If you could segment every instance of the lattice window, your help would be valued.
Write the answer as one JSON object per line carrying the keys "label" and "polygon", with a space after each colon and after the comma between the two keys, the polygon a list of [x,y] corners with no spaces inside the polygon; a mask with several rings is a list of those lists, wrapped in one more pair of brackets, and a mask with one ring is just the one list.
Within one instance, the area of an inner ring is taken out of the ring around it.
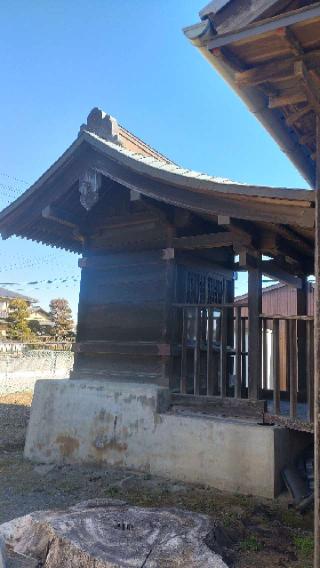
{"label": "lattice window", "polygon": [[185,299],[186,303],[190,304],[223,303],[224,290],[225,286],[224,280],[207,275],[191,271],[188,271],[186,277],[186,295]]}

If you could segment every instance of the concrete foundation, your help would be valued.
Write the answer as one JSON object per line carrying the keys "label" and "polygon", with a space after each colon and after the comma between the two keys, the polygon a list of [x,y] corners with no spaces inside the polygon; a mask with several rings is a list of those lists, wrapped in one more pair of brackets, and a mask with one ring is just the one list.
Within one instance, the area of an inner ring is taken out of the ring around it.
{"label": "concrete foundation", "polygon": [[52,463],[74,463],[97,462],[111,466],[131,468],[189,482],[207,484],[218,489],[273,498],[281,488],[280,470],[293,458],[296,451],[305,442],[305,438],[297,438],[295,433],[281,427],[260,425],[246,421],[205,416],[197,414],[175,414],[170,411],[170,392],[165,388],[145,384],[65,379],[67,380],[37,381],[25,447],[25,457],[35,462]]}

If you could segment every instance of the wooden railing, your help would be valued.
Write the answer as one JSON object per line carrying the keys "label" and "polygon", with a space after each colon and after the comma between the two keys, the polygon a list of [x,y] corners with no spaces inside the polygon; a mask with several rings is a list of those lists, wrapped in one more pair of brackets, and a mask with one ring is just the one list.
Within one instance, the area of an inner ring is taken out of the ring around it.
{"label": "wooden railing", "polygon": [[261,315],[262,339],[262,388],[261,396],[272,400],[269,409],[273,416],[281,416],[288,421],[303,421],[312,422],[314,409],[313,398],[314,376],[314,318],[310,316]]}
{"label": "wooden railing", "polygon": [[246,327],[247,317],[241,317],[241,306],[232,304],[189,305],[175,305],[178,309],[181,344],[181,359],[180,392],[186,394],[227,397],[231,396],[241,398],[243,389],[246,385],[247,363],[247,350]]}
{"label": "wooden railing", "polygon": [[[177,352],[179,356],[179,388],[175,390],[182,395],[191,395],[199,397],[218,397],[226,401],[248,399],[248,316],[241,315],[245,305],[231,304],[189,305],[176,305],[178,321]],[[266,402],[266,419],[270,421],[278,421],[287,425],[298,423],[312,424],[313,418],[314,348],[313,336],[314,330],[313,316],[294,316],[270,315],[261,314],[259,322],[261,337],[261,374],[258,378],[258,399]],[[203,404],[208,404],[204,399]]]}

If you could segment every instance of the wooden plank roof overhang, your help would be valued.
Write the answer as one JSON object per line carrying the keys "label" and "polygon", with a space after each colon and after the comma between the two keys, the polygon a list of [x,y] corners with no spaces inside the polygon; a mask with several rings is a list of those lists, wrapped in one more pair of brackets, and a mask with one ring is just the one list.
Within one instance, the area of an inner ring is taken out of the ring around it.
{"label": "wooden plank roof overhang", "polygon": [[110,185],[120,191],[124,187],[157,204],[188,211],[212,226],[214,235],[203,234],[195,236],[192,232],[174,239],[173,246],[181,249],[206,248],[218,246],[246,245],[248,249],[261,251],[265,254],[282,257],[282,263],[291,263],[291,268],[299,269],[301,273],[312,273],[314,228],[314,192],[310,190],[263,187],[242,184],[181,168],[153,151],[142,154],[140,147],[135,152],[121,144],[116,134],[118,128],[114,119],[96,109],[89,115],[87,124],[82,127],[78,137],[58,160],[21,196],[0,213],[0,231],[3,238],[15,235],[76,252],[83,251],[84,236],[94,224],[103,198],[107,199]]}
{"label": "wooden plank roof overhang", "polygon": [[271,134],[311,186],[315,188],[316,176],[316,123],[315,116],[320,114],[320,2],[272,0],[226,0],[221,7],[217,1],[212,2],[200,13],[204,20],[198,24],[185,29],[184,33],[227,81]]}

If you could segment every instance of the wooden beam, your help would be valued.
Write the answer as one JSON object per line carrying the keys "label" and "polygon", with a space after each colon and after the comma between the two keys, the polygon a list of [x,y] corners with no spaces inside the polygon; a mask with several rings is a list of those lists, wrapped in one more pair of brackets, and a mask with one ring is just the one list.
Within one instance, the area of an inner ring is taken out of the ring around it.
{"label": "wooden beam", "polygon": [[282,82],[292,78],[295,72],[294,67],[295,62],[300,61],[304,62],[308,70],[320,69],[320,50],[314,50],[312,52],[282,60],[273,61],[269,63],[257,65],[247,70],[235,72],[235,81],[237,85],[241,87],[248,86],[256,86],[265,82]]}
{"label": "wooden beam", "polygon": [[172,404],[173,406],[192,407],[204,410],[213,414],[236,417],[249,417],[262,418],[264,413],[266,410],[266,401],[253,401],[246,399],[239,399],[230,397],[224,398],[217,396],[196,396],[188,394],[180,394],[172,393],[171,398]]}
{"label": "wooden beam", "polygon": [[42,211],[42,217],[53,221],[62,225],[70,227],[74,229],[78,227],[79,221],[73,214],[53,205],[47,205]]}
{"label": "wooden beam", "polygon": [[130,200],[131,202],[140,201],[141,199],[141,194],[138,192],[134,190],[130,190]]}
{"label": "wooden beam", "polygon": [[175,208],[174,210],[173,219],[174,217],[173,222],[174,226],[178,228],[182,228],[187,226],[191,224],[192,220],[192,213],[189,211],[185,209],[179,209]]}
{"label": "wooden beam", "polygon": [[304,55],[304,51],[297,38],[291,28],[285,27],[284,30],[284,38],[286,42],[295,56],[301,57]]}
{"label": "wooden beam", "polygon": [[217,222],[218,220],[218,225],[225,228],[232,233],[241,237],[250,242],[252,238],[252,232],[243,227],[241,221],[233,219],[229,216],[223,215],[218,215]]}
{"label": "wooden beam", "polygon": [[315,72],[313,71],[308,72],[306,67],[302,61],[295,62],[295,75],[301,79],[301,84],[303,89],[304,89],[307,101],[317,114],[320,114],[320,98],[318,92],[318,87],[316,87],[314,83],[310,77]]}
{"label": "wooden beam", "polygon": [[313,111],[313,109],[308,103],[304,108],[300,109],[297,111],[292,113],[288,116],[285,119],[287,126],[291,127],[292,126],[307,114],[312,111]]}
{"label": "wooden beam", "polygon": [[143,205],[150,211],[163,223],[168,225],[169,226],[173,226],[168,214],[164,209],[164,208],[163,204],[158,201],[152,200],[140,194]]}
{"label": "wooden beam", "polygon": [[304,254],[313,258],[314,256],[314,243],[313,243],[302,235],[298,233],[292,228],[281,225],[277,226],[277,232],[283,237],[289,241],[300,251]]}
{"label": "wooden beam", "polygon": [[204,234],[192,236],[187,236],[178,238],[176,237],[172,239],[172,244],[173,248],[190,250],[195,249],[217,248],[236,245],[250,245],[251,241],[250,236],[245,236],[235,235],[229,232],[219,232],[221,233]]}
{"label": "wooden beam", "polygon": [[251,268],[256,269],[258,266],[258,261],[257,257],[251,254],[246,250],[245,249],[239,252],[239,267],[246,268],[244,269],[249,270]]}
{"label": "wooden beam", "polygon": [[277,247],[277,252],[282,255],[293,260],[294,261],[299,263],[302,265],[308,261],[305,257],[305,253],[297,249],[295,243],[288,240],[280,236],[276,239]]}
{"label": "wooden beam", "polygon": [[239,255],[239,267],[246,270],[255,269],[259,269],[261,273],[272,278],[275,278],[280,281],[284,282],[290,286],[299,289],[303,286],[303,282],[301,278],[292,274],[286,270],[283,266],[279,266],[279,263],[275,260],[266,260],[258,259],[247,251],[243,250]]}
{"label": "wooden beam", "polygon": [[294,239],[290,240],[289,239],[276,234],[265,234],[261,236],[259,244],[259,249],[265,254],[272,256],[280,256],[291,259],[295,263],[299,264],[302,271],[306,274],[313,274],[313,255],[307,246],[303,250],[303,241],[298,243]]}
{"label": "wooden beam", "polygon": [[305,92],[301,92],[299,93],[288,93],[269,97],[268,108],[273,109],[279,108],[285,106],[297,104],[307,101],[307,96]]}
{"label": "wooden beam", "polygon": [[315,137],[315,133],[313,132],[309,132],[299,137],[299,142],[302,146],[303,145],[314,143]]}
{"label": "wooden beam", "polygon": [[235,75],[235,81],[237,85],[241,87],[248,86],[256,86],[265,82],[272,81],[272,82],[283,81],[291,78],[294,73],[294,60],[289,60],[287,61],[278,61],[263,65],[260,65],[244,71],[236,72]]}
{"label": "wooden beam", "polygon": [[231,220],[230,216],[222,215],[218,215],[217,221],[218,219],[218,225],[223,226],[230,226],[232,221]]}
{"label": "wooden beam", "polygon": [[276,278],[276,279],[289,285],[290,286],[299,290],[303,287],[303,282],[301,278],[293,275],[287,272],[277,264],[276,260],[266,260],[262,261],[260,267],[263,274],[272,278]]}
{"label": "wooden beam", "polygon": [[251,24],[237,31],[220,35],[208,42],[207,48],[210,50],[228,45],[232,43],[248,40],[265,34],[269,34],[279,29],[298,23],[314,19],[320,17],[320,4],[318,1],[315,5],[306,7],[266,19],[257,23]]}

